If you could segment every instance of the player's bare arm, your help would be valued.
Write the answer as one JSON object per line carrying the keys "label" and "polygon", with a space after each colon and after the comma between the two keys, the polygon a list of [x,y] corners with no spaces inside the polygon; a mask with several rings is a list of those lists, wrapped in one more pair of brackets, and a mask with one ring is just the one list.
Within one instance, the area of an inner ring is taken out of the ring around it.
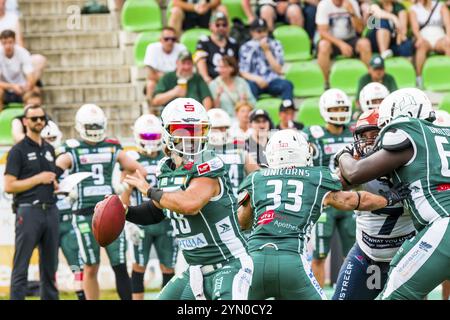
{"label": "player's bare arm", "polygon": [[[241,200],[240,204],[241,204],[238,210],[238,220],[242,230],[246,230],[250,228],[252,224],[253,216],[253,210],[250,203],[248,196],[244,196],[244,200]],[[240,197],[241,199],[241,194]]]}
{"label": "player's bare arm", "polygon": [[120,150],[118,154],[117,160],[120,164],[124,171],[128,173],[133,173],[137,171],[139,171],[142,176],[144,177],[148,174],[147,173],[145,169],[140,163],[128,156],[127,155],[123,150]]}
{"label": "player's bare arm", "polygon": [[[163,192],[161,198],[157,201],[153,200],[153,202],[156,206],[170,210],[180,214],[189,215],[196,215],[210,200],[212,198],[220,193],[220,186],[217,179],[208,178],[202,177],[204,178],[198,178],[192,179],[187,189],[174,192]],[[124,180],[124,181],[130,185],[136,188],[145,195],[147,195],[150,188],[150,184],[145,179],[143,175],[139,172],[137,177],[128,174]]]}
{"label": "player's bare arm", "polygon": [[59,155],[56,160],[56,166],[63,170],[64,171],[68,169],[71,169],[72,165],[72,158],[70,154],[69,153],[66,153]]}

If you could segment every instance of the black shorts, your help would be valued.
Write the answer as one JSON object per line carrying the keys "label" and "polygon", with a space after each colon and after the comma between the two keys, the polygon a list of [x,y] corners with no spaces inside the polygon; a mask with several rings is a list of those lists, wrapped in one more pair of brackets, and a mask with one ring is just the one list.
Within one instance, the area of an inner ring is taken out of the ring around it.
{"label": "black shorts", "polygon": [[208,12],[203,15],[200,15],[195,12],[184,12],[185,17],[182,25],[182,29],[185,30],[191,29],[195,27],[204,28],[208,29],[209,28],[209,24],[212,11],[210,9]]}
{"label": "black shorts", "polygon": [[7,90],[4,93],[3,98],[3,102],[5,105],[11,103],[21,103],[23,102],[22,97],[23,96],[17,95],[15,92]]}
{"label": "black shorts", "polygon": [[[343,41],[350,45],[353,49],[354,55],[357,55],[356,50],[356,44],[360,38],[356,36],[349,39]],[[332,58],[334,58],[339,55],[341,54],[341,52],[339,48],[333,44],[332,47]]]}

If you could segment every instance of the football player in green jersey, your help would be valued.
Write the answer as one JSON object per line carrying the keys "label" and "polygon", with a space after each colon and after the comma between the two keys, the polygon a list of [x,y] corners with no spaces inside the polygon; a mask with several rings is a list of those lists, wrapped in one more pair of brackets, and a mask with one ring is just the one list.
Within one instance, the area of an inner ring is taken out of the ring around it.
{"label": "football player in green jersey", "polygon": [[[85,300],[85,295],[82,287],[83,271],[83,264],[74,228],[71,222],[72,220],[72,202],[70,197],[65,195],[58,195],[57,205],[60,217],[59,228],[59,245],[74,276],[74,286],[76,294],[79,300]],[[62,133],[54,121],[49,120],[46,127],[42,130],[41,135],[43,139],[49,143],[55,148],[55,152],[57,156],[63,152],[62,144]],[[66,172],[59,178],[60,180],[66,176],[67,172]]]}
{"label": "football player in green jersey", "polygon": [[[112,175],[115,164],[119,163],[123,170],[133,174],[138,169],[144,176],[147,172],[139,163],[126,155],[118,141],[105,138],[107,120],[103,110],[94,104],[85,104],[76,112],[76,129],[80,135],[80,140],[73,139],[67,140],[65,144],[66,152],[58,157],[56,163],[62,173],[69,169],[69,173],[86,172],[91,172],[92,176],[84,180],[77,185],[77,199],[73,207],[73,222],[77,235],[78,242],[85,267],[83,285],[87,299],[99,299],[99,286],[97,277],[100,255],[100,248],[93,235],[91,228],[93,214],[96,203],[103,200],[104,196],[113,193],[112,182]],[[116,287],[121,299],[131,299],[131,284],[126,266],[126,243],[123,233],[118,239],[106,247],[107,253],[116,278]]]}
{"label": "football player in green jersey", "polygon": [[299,132],[287,129],[275,133],[269,141],[266,150],[268,168],[257,171],[248,176],[240,187],[240,195],[239,222],[243,228],[253,227],[248,242],[248,248],[254,262],[254,273],[250,298],[259,300],[274,297],[278,299],[326,299],[323,291],[313,274],[306,257],[306,246],[311,229],[318,219],[324,206],[330,206],[342,210],[372,210],[379,209],[404,199],[406,188],[382,192],[383,196],[375,195],[365,191],[351,192],[339,191],[343,188],[340,180],[329,168],[321,166],[312,167],[312,158],[308,143]]}
{"label": "football player in green jersey", "polygon": [[[241,233],[237,218],[237,202],[234,196],[228,173],[222,160],[210,150],[206,150],[210,125],[206,110],[199,102],[189,98],[179,98],[167,104],[162,113],[164,151],[170,156],[160,162],[158,177],[158,188],[151,188],[149,183],[142,177],[126,176],[125,182],[138,189],[153,200],[145,203],[148,218],[154,212],[160,215],[154,206],[164,209],[164,215],[170,218],[178,243],[189,266],[188,270],[173,278],[163,289],[159,296],[160,299],[247,299],[253,271],[253,262],[246,249],[246,242]],[[130,213],[130,208],[127,212],[127,220]]]}
{"label": "football player in green jersey", "polygon": [[[352,113],[351,106],[351,102],[347,95],[340,89],[329,89],[321,95],[319,102],[319,106],[321,115],[327,124],[323,127],[315,125],[308,128],[305,131],[313,148],[313,161],[315,166],[324,166],[334,170],[334,155],[345,146],[353,142],[353,135],[349,127]],[[355,241],[356,231],[356,223],[354,213],[337,210],[333,207],[329,207],[324,209],[315,227],[314,234],[314,246],[312,268],[319,283],[323,287],[325,280],[325,260],[330,249],[331,238],[336,227],[338,229],[343,251],[345,257]]]}
{"label": "football player in green jersey", "polygon": [[414,88],[404,88],[391,93],[380,105],[378,126],[383,129],[380,131],[377,151],[362,160],[354,160],[345,149],[337,155],[342,177],[348,185],[358,185],[389,173],[394,181],[408,183],[411,194],[405,201],[418,232],[411,240],[405,241],[392,260],[387,283],[379,298],[384,299],[422,299],[439,284],[450,278],[450,171],[449,167],[450,149],[450,127],[440,127],[433,124],[434,114],[431,102],[424,92]]}
{"label": "football player in green jersey", "polygon": [[[144,226],[128,223],[127,231],[133,243],[133,247],[134,261],[132,269],[132,279],[133,300],[144,300],[144,275],[149,258],[152,245],[154,245],[158,257],[163,278],[163,288],[174,275],[174,269],[178,252],[174,237],[172,236],[173,232],[169,219],[165,219],[157,224]],[[157,187],[156,171],[158,163],[164,156],[162,149],[162,128],[160,120],[154,115],[146,114],[138,118],[135,122],[133,128],[134,138],[138,151],[128,151],[127,155],[139,162],[147,171],[146,179],[151,187]],[[140,205],[149,199],[134,188],[128,188],[121,194],[121,198],[124,204],[129,205]]]}
{"label": "football player in green jersey", "polygon": [[233,192],[236,198],[239,186],[247,174],[259,169],[259,165],[248,154],[245,150],[244,141],[234,140],[232,141],[228,131],[231,126],[231,120],[227,112],[219,108],[214,108],[208,111],[208,116],[211,123],[211,129],[208,144],[208,149],[213,150],[218,157],[223,161],[228,172],[230,180],[232,184]]}

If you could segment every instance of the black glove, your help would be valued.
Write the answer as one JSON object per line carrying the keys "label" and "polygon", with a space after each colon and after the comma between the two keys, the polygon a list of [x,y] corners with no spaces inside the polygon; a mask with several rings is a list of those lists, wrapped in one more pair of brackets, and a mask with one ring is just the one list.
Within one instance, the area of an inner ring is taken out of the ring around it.
{"label": "black glove", "polygon": [[393,186],[390,190],[386,191],[379,190],[379,194],[382,196],[388,201],[387,206],[391,206],[406,199],[410,195],[411,191],[409,188],[409,184],[398,184]]}
{"label": "black glove", "polygon": [[352,143],[345,146],[345,147],[335,154],[334,159],[334,166],[335,168],[339,168],[339,159],[343,154],[347,153],[351,155],[353,158],[354,152],[354,144]]}

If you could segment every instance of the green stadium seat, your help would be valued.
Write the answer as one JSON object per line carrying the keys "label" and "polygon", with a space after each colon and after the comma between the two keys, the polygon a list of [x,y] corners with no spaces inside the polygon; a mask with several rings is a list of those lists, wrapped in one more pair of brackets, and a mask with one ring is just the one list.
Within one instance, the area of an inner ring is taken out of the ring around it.
{"label": "green stadium seat", "polygon": [[160,30],[162,27],[162,21],[161,10],[158,4],[155,0],[129,0],[126,1],[122,10],[121,16],[121,20],[122,26],[125,31],[132,32],[136,32],[152,30]]}
{"label": "green stadium seat", "polygon": [[322,72],[320,68],[316,62],[312,61],[306,61],[302,62],[297,62],[292,64],[285,74],[285,78],[293,83],[294,89],[294,95],[297,97],[312,97],[319,96],[323,93],[324,89],[324,77]]}
{"label": "green stadium seat", "polygon": [[268,112],[275,126],[279,121],[279,108],[282,102],[283,101],[279,98],[267,98],[263,99],[259,99],[256,103],[255,109],[262,109]]}
{"label": "green stadium seat", "polygon": [[311,60],[311,52],[310,54],[311,47],[310,40],[308,35],[304,29],[297,26],[283,25],[275,29],[273,34],[276,39],[281,42],[284,50],[284,57],[286,61],[292,61]]}
{"label": "green stadium seat", "polygon": [[394,57],[385,60],[385,68],[386,72],[393,76],[396,81],[398,88],[402,88],[415,87],[416,85],[416,75],[415,70],[412,64],[408,59],[401,57]]}
{"label": "green stadium seat", "polygon": [[11,145],[13,144],[13,140],[11,134],[11,123],[14,118],[18,116],[23,114],[23,109],[21,108],[10,108],[3,110],[0,114],[0,145]]}
{"label": "green stadium seat", "polygon": [[320,113],[319,104],[319,98],[309,98],[304,100],[300,106],[299,111],[297,115],[297,121],[302,122],[305,126],[320,125],[325,125],[325,122],[322,117]]}
{"label": "green stadium seat", "polygon": [[201,36],[205,35],[209,36],[211,33],[209,29],[199,28],[195,28],[193,29],[185,30],[181,37],[180,42],[184,44],[188,50],[192,53],[194,53],[198,41]]}
{"label": "green stadium seat", "polygon": [[147,32],[140,33],[136,39],[134,46],[134,54],[135,64],[139,67],[143,67],[144,65],[144,60],[147,46],[151,43],[157,42],[159,39],[161,31],[149,31]]}
{"label": "green stadium seat", "polygon": [[450,91],[450,57],[446,56],[438,55],[427,58],[423,68],[422,76],[424,89],[431,91]]}
{"label": "green stadium seat", "polygon": [[448,93],[444,95],[441,101],[438,106],[439,109],[442,110],[446,111],[450,113],[450,93]]}
{"label": "green stadium seat", "polygon": [[222,0],[221,4],[225,6],[227,9],[230,22],[235,18],[239,18],[244,24],[248,23],[247,15],[246,17],[244,10],[242,8],[242,4],[241,0]]}
{"label": "green stadium seat", "polygon": [[5,106],[5,110],[6,108],[10,109],[17,108],[23,109],[24,106],[23,103],[19,102],[12,102],[8,104]]}
{"label": "green stadium seat", "polygon": [[355,95],[356,93],[358,82],[361,77],[368,72],[366,65],[360,60],[356,59],[344,59],[335,62],[331,68],[330,77],[330,88],[338,88],[342,90],[349,95]]}

